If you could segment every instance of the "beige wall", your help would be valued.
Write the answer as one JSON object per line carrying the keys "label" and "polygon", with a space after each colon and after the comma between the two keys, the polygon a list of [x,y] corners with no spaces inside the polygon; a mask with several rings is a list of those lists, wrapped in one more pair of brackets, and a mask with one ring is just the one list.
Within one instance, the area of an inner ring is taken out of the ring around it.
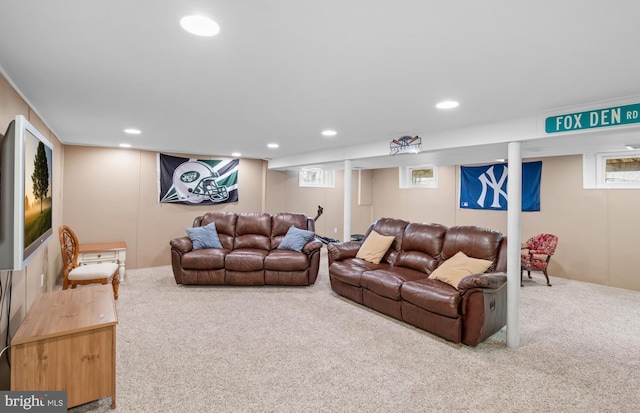
{"label": "beige wall", "polygon": [[[48,244],[31,259],[26,267],[21,271],[0,271],[0,279],[3,287],[7,285],[11,276],[11,304],[10,315],[7,316],[7,307],[2,309],[0,319],[0,349],[4,348],[8,325],[10,335],[14,334],[24,318],[29,307],[37,295],[42,291],[52,290],[62,266],[60,257],[59,244],[57,236],[57,228],[60,224],[62,215],[62,182],[64,149],[57,137],[50,131],[46,125],[1,75],[0,78],[0,134],[4,134],[9,123],[18,115],[22,115],[39,130],[54,146],[53,157],[53,221],[54,233]],[[9,369],[4,356],[0,360],[0,389],[9,389]],[[45,276],[45,285],[41,287],[41,275]],[[3,301],[7,304],[8,300]]]}
{"label": "beige wall", "polygon": [[[599,190],[582,188],[582,156],[575,155],[537,159],[526,159],[526,161],[542,160],[541,211],[522,213],[522,241],[537,233],[550,232],[559,236],[559,247],[550,264],[550,275],[640,291],[640,279],[637,274],[640,263],[637,247],[640,243],[640,221],[635,206],[640,204],[640,190]],[[459,166],[440,166],[438,170],[439,186],[433,189],[400,189],[398,168],[381,169],[370,171],[354,171],[352,178],[352,233],[363,233],[369,223],[380,217],[395,217],[414,222],[434,222],[446,225],[479,225],[507,233],[507,212],[458,209]],[[316,233],[341,239],[343,220],[343,174],[338,170],[335,188],[297,188],[297,173],[268,171],[267,205],[278,205],[268,212],[279,210],[300,211],[312,215],[318,203],[324,206],[324,214],[316,224]],[[369,180],[372,190],[371,205],[358,205],[359,173],[365,182]]]}
{"label": "beige wall", "polygon": [[[195,217],[211,210],[229,210],[237,212],[258,212],[262,210],[264,161],[241,159],[239,168],[239,202],[213,206],[199,206],[159,203],[157,153],[137,150],[65,146],[64,203],[63,222],[76,232],[81,243],[89,242],[124,241],[128,244],[126,268],[150,267],[170,264],[169,239],[186,235],[185,228],[191,226]],[[192,155],[200,159],[220,159],[201,155]]]}
{"label": "beige wall", "polygon": [[[559,236],[559,245],[550,265],[549,275],[640,291],[640,279],[637,275],[640,264],[640,255],[636,251],[640,241],[640,215],[636,213],[636,205],[640,204],[640,190],[599,190],[582,188],[582,157],[578,155],[525,160],[525,161],[542,160],[541,212],[523,212],[522,217],[522,233],[523,241],[535,234],[545,232],[553,233]],[[398,189],[398,168],[374,170],[374,219],[390,216],[420,222],[435,222],[447,225],[479,225],[507,233],[507,212],[458,209],[457,204],[459,186],[459,168],[455,166],[438,167],[439,181],[438,189]]]}
{"label": "beige wall", "polygon": [[[298,187],[298,173],[294,171],[281,172],[277,171],[269,171],[269,178],[267,188],[267,212],[272,213],[282,211],[286,211],[303,213],[312,218],[317,214],[318,206],[323,206],[323,213],[316,222],[316,234],[323,236],[341,240],[343,236],[344,194],[344,171],[336,171],[335,178],[335,188],[320,188]],[[351,197],[352,233],[363,233],[371,222],[372,218],[372,203],[373,171],[363,171],[361,175],[356,169],[352,174],[351,180],[352,193]],[[364,192],[364,197],[359,196],[360,192]]]}
{"label": "beige wall", "polygon": [[443,166],[438,168],[438,188],[418,189],[399,189],[399,168],[391,168],[374,170],[373,177],[374,182],[373,197],[373,220],[383,217],[392,217],[404,219],[411,222],[429,222],[438,223],[449,226],[456,224],[456,212],[454,207],[456,203],[455,166]]}
{"label": "beige wall", "polygon": [[[342,171],[336,171],[336,188],[298,188],[298,173],[266,170],[266,161],[241,159],[239,175],[239,202],[212,206],[199,206],[158,203],[157,153],[140,150],[100,148],[67,145],[65,149],[64,198],[63,223],[73,228],[81,242],[97,242],[123,240],[127,243],[127,268],[138,268],[170,264],[169,239],[185,235],[185,228],[191,225],[195,217],[210,210],[228,210],[236,212],[299,212],[315,218],[318,205],[324,206],[324,213],[315,224],[317,234],[342,239],[343,217],[344,180]],[[352,229],[354,233],[363,233],[372,220],[373,171],[352,172]],[[203,155],[191,155],[201,159],[217,159]],[[361,187],[364,188],[364,198],[358,196]]]}

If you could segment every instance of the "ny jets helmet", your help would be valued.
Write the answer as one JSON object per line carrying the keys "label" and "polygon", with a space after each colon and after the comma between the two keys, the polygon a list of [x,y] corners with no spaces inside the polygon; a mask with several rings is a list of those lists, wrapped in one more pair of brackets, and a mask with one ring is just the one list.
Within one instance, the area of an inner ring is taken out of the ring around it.
{"label": "ny jets helmet", "polygon": [[208,164],[198,161],[188,161],[181,164],[174,170],[173,177],[173,186],[164,197],[163,201],[199,203],[204,201],[221,202],[229,198],[227,187],[223,185],[218,185],[217,181],[219,174],[212,169]]}

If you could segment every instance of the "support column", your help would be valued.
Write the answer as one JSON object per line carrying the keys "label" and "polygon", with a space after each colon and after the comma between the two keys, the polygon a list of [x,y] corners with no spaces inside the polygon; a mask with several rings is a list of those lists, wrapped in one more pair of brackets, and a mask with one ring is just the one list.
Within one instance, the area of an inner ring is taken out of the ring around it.
{"label": "support column", "polygon": [[507,323],[506,338],[508,348],[518,348],[520,343],[520,254],[522,187],[522,173],[521,142],[509,142],[508,147],[508,181],[507,186],[508,208],[507,216],[508,220],[507,235],[508,240],[507,251]]}
{"label": "support column", "polygon": [[352,161],[348,159],[344,161],[344,210],[343,233],[343,237],[342,241],[351,241],[351,207],[352,185]]}

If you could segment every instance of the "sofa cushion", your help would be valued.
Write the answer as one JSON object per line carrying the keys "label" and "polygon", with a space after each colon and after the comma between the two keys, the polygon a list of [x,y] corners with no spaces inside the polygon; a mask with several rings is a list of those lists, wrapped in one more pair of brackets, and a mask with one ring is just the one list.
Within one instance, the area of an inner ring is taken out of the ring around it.
{"label": "sofa cushion", "polygon": [[215,222],[217,234],[223,247],[232,250],[234,246],[235,230],[237,218],[237,214],[229,211],[215,211],[213,212],[208,212],[194,220],[194,226],[204,226],[210,223]]}
{"label": "sofa cushion", "polygon": [[187,233],[193,244],[193,248],[194,250],[206,248],[222,248],[217,232],[215,223],[212,222],[204,226],[191,228],[186,228]]}
{"label": "sofa cushion", "polygon": [[[504,236],[500,232],[484,228],[472,226],[457,226],[448,228],[445,236],[441,256],[441,260],[447,260],[460,251],[464,252],[469,257],[484,259],[496,264],[500,244]],[[492,265],[489,269],[493,270],[496,265]]]}
{"label": "sofa cushion", "polygon": [[271,250],[271,215],[264,213],[242,213],[238,215],[236,223],[236,233],[234,249],[256,249]]}
{"label": "sofa cushion", "polygon": [[406,227],[403,235],[401,249],[395,261],[394,265],[413,269],[424,273],[429,274],[438,266],[438,258],[441,252],[443,242],[447,227],[439,224],[433,224],[411,223]]}
{"label": "sofa cushion", "polygon": [[264,260],[268,253],[269,252],[261,249],[237,249],[228,253],[225,258],[225,268],[226,270],[242,272],[259,271],[264,269]]}
{"label": "sofa cushion", "polygon": [[396,258],[394,266],[398,268],[404,267],[415,270],[427,275],[431,273],[438,265],[439,261],[434,257],[419,251],[401,251]]}
{"label": "sofa cushion", "polygon": [[223,269],[225,265],[225,255],[230,252],[226,249],[199,249],[183,254],[182,259],[182,266],[184,269],[197,270],[212,270]]}
{"label": "sofa cushion", "polygon": [[382,235],[387,236],[392,235],[395,239],[391,246],[381,261],[394,265],[396,257],[401,248],[401,244],[405,228],[409,225],[409,222],[404,220],[392,218],[380,218],[370,225],[366,232],[367,237],[371,230],[373,230]]}
{"label": "sofa cushion", "polygon": [[381,296],[396,300],[400,300],[400,290],[403,283],[409,280],[414,280],[427,278],[427,274],[406,268],[397,267],[389,268],[368,271],[363,273],[360,282],[361,286]]}
{"label": "sofa cushion", "polygon": [[374,230],[372,230],[364,241],[357,253],[356,257],[375,264],[379,264],[381,260],[393,242],[395,238],[394,236],[385,236],[381,235]]}
{"label": "sofa cushion", "polygon": [[278,213],[272,216],[271,225],[271,249],[276,249],[286,235],[291,226],[304,230],[315,231],[313,220],[307,218],[306,215],[297,213]]}
{"label": "sofa cushion", "polygon": [[278,249],[292,250],[293,251],[301,252],[307,242],[311,241],[314,238],[315,234],[313,231],[309,231],[297,228],[293,225],[291,225],[285,236],[280,243],[277,248]]}
{"label": "sofa cushion", "polygon": [[438,280],[427,278],[414,281],[409,281],[404,283],[401,288],[401,296],[402,300],[406,301],[422,309],[451,318],[456,318],[460,316],[460,308],[462,297],[458,290],[451,286]]}
{"label": "sofa cushion", "polygon": [[452,257],[445,261],[430,274],[429,278],[439,280],[449,284],[457,289],[461,280],[467,276],[474,274],[480,274],[485,272],[493,263],[492,261],[468,257],[461,250]]}
{"label": "sofa cushion", "polygon": [[388,264],[375,264],[356,258],[352,258],[333,262],[329,268],[330,276],[346,284],[352,285],[357,287],[361,286],[360,280],[363,273],[367,271],[383,268],[389,268]]}
{"label": "sofa cushion", "polygon": [[290,250],[272,250],[264,259],[264,270],[281,271],[303,271],[309,268],[309,259],[307,255],[303,253]]}
{"label": "sofa cushion", "polygon": [[420,251],[434,257],[440,254],[443,244],[445,235],[447,231],[447,227],[440,224],[428,223],[410,223],[405,229],[402,240],[402,251]]}

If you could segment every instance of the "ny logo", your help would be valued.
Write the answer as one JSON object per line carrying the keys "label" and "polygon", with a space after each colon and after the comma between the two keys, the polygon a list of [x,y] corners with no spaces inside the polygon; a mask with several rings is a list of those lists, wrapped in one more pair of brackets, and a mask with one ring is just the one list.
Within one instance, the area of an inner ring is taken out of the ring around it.
{"label": "ny logo", "polygon": [[491,205],[492,208],[500,208],[500,196],[504,197],[507,201],[507,193],[501,189],[502,186],[507,178],[508,173],[507,166],[503,166],[502,174],[499,181],[497,181],[494,172],[494,166],[492,166],[478,178],[482,185],[482,191],[480,196],[477,201],[480,206],[485,207],[484,203],[488,188],[489,186],[493,191],[493,201]]}

